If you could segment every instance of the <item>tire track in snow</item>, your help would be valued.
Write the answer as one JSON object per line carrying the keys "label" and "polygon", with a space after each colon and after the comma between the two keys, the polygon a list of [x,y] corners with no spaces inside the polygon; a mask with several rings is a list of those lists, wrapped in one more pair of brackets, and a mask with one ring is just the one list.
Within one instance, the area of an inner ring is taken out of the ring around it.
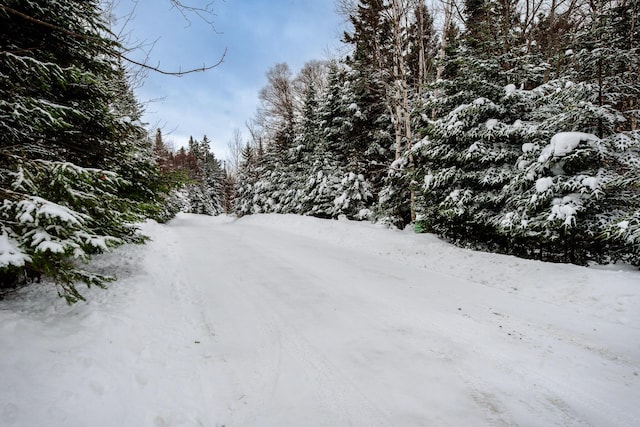
{"label": "tire track in snow", "polygon": [[[452,382],[444,388],[464,399],[463,410],[471,411],[466,419],[493,425],[527,424],[531,419],[542,420],[548,425],[585,425],[585,411],[591,411],[590,419],[600,419],[615,425],[633,425],[633,414],[616,405],[599,390],[584,390],[573,387],[570,376],[564,378],[562,368],[572,375],[579,371],[571,365],[574,361],[557,357],[547,346],[550,342],[586,361],[576,360],[583,370],[594,363],[584,354],[599,354],[561,337],[564,327],[550,332],[544,310],[553,312],[551,318],[557,319],[559,307],[484,285],[478,299],[477,283],[399,264],[381,257],[286,233],[236,223],[208,225],[208,229],[194,227],[189,233],[199,235],[203,245],[189,249],[191,254],[209,251],[208,257],[201,256],[210,271],[219,271],[223,285],[218,284],[211,293],[198,286],[200,309],[204,317],[216,332],[230,328],[223,316],[242,323],[242,312],[250,314],[244,321],[264,336],[249,363],[255,376],[237,374],[235,386],[238,393],[249,390],[244,400],[228,410],[231,425],[281,425],[286,402],[281,392],[287,388],[313,394],[317,401],[312,408],[317,425],[365,425],[357,421],[361,413],[382,425],[418,425],[423,424],[452,425],[453,416],[433,420],[424,410],[420,420],[398,401],[386,402],[392,395],[380,391],[381,383],[396,386],[389,373],[381,372],[375,380],[362,379],[362,373],[382,365],[386,349],[367,339],[379,332],[378,341],[389,340],[387,344],[402,349],[394,358],[398,363],[398,374],[410,382],[411,366],[421,359],[435,367],[413,372],[426,380]],[[329,336],[332,328],[339,331],[341,322],[346,330],[352,327],[369,328],[360,340],[354,330],[344,339]],[[217,298],[224,298],[234,309],[220,305],[205,309],[203,303]],[[426,278],[434,282],[433,289],[417,286],[411,291],[410,283]],[[506,336],[506,328],[522,333],[523,343]],[[335,321],[325,312],[331,304],[336,306]],[[190,282],[200,282],[205,272],[197,272]],[[354,300],[364,306],[350,313],[343,312],[354,307]],[[508,318],[497,321],[493,311],[506,314]],[[593,320],[587,316],[570,313],[571,318]],[[424,396],[429,402],[438,403],[439,396]],[[476,287],[476,296],[468,297],[465,292]],[[326,326],[316,327],[314,322],[327,322]],[[368,365],[358,370],[357,361]],[[458,305],[464,306],[464,312],[455,311]],[[554,366],[536,366],[542,361]],[[483,335],[492,346],[483,344]],[[498,331],[497,323],[506,327]]]}
{"label": "tire track in snow", "polygon": [[389,426],[393,424],[386,414],[372,402],[368,398],[362,390],[324,354],[317,344],[312,344],[301,331],[297,330],[277,308],[277,303],[271,294],[261,287],[254,287],[251,293],[245,293],[246,297],[258,301],[268,302],[273,308],[272,320],[268,322],[281,338],[282,351],[292,355],[306,366],[305,374],[317,387],[314,391],[326,411],[328,418],[326,425],[348,425]]}
{"label": "tire track in snow", "polygon": [[[276,251],[273,247],[269,248],[268,257],[271,264],[278,266],[283,271],[278,276],[287,276],[288,282],[300,283],[314,279],[318,282],[313,285],[321,288],[331,282],[339,282],[340,277],[330,274],[331,270],[326,264],[324,271],[313,270],[292,253],[287,253],[280,243],[274,243],[277,236],[266,240],[279,247]],[[376,404],[350,379],[351,375],[340,374],[352,387],[359,392],[368,404],[385,417],[385,424],[392,425],[400,425],[397,419],[407,416],[411,423],[406,425],[423,425],[426,419],[418,420],[401,413],[390,414],[378,408]],[[268,289],[264,286],[252,288],[252,293],[260,289],[260,298],[269,300],[271,306],[276,307],[283,306],[278,297],[279,292],[276,285]],[[388,315],[381,319],[374,316],[365,315],[361,321],[375,330],[382,331],[394,322],[387,319]],[[406,353],[410,347],[412,352],[424,354],[424,345],[418,344],[414,341],[396,334],[393,339],[402,343],[397,347]],[[326,356],[321,359],[331,370],[339,372],[342,370]],[[429,357],[440,359],[448,358],[442,352],[429,350]],[[288,251],[294,251],[299,255],[302,248],[298,247],[293,248],[289,247]],[[261,244],[251,241],[253,250],[258,250]],[[312,354],[318,355],[322,353],[311,346]],[[448,344],[448,340],[442,340],[441,347],[446,348]],[[443,420],[435,420],[441,425],[451,424]],[[363,312],[351,314],[355,317],[363,317]],[[345,258],[335,258],[343,263]],[[385,306],[385,301],[380,300],[382,306]],[[266,253],[267,248],[263,248],[262,253]],[[381,341],[389,336],[380,337]],[[356,425],[367,425],[367,423],[361,423]],[[394,279],[402,280],[401,276]],[[341,267],[335,270],[342,271]],[[281,266],[289,264],[286,268]],[[450,353],[453,350],[446,350]],[[286,316],[281,317],[286,320]]]}
{"label": "tire track in snow", "polygon": [[[532,402],[521,402],[523,406],[528,407],[539,416],[546,416],[551,412],[559,418],[548,420],[557,425],[586,425],[581,413],[576,412],[576,403],[581,410],[588,409],[598,414],[603,414],[603,421],[622,426],[635,424],[635,417],[623,409],[603,400],[601,395],[594,395],[587,390],[572,387],[570,382],[562,382],[534,370],[520,368],[518,362],[507,358],[493,348],[475,349],[476,353],[482,353],[486,359],[493,359],[500,369],[508,372],[510,377],[517,378],[524,384],[533,384],[529,391],[539,397]],[[461,375],[473,391],[474,399],[488,408],[491,415],[495,417],[498,403],[487,398],[491,393],[484,392],[495,386],[476,376],[466,374]],[[467,345],[472,336],[467,333],[462,333],[464,326],[471,328],[475,325],[464,325],[455,329],[450,326],[453,322],[449,319],[436,323],[430,322],[429,329],[442,331],[461,347]],[[533,334],[537,330],[548,330],[550,326],[545,327],[529,324],[525,326],[526,320],[516,320],[517,327]],[[584,350],[592,350],[569,340],[563,340],[557,329],[555,335],[559,345],[580,347]],[[405,306],[396,306],[394,315],[390,316],[391,319],[407,318],[407,310]],[[527,299],[494,288],[483,285],[492,294],[507,294],[510,299]],[[424,316],[415,316],[405,323],[413,324],[425,323]],[[555,305],[528,299],[530,304],[551,306],[555,309]],[[278,245],[278,251],[273,252],[282,253],[287,251],[286,245]],[[342,253],[341,257],[335,257],[334,260],[342,261],[348,258]],[[278,241],[282,241],[282,233],[274,234],[272,241],[277,237],[281,237]],[[473,282],[462,278],[455,278],[460,282]],[[505,425],[513,424],[510,420],[503,420]],[[507,347],[503,354],[510,354]],[[295,257],[286,257],[295,262]],[[305,268],[298,263],[296,268]],[[434,276],[444,276],[437,272]],[[381,274],[385,274],[384,270],[379,272]],[[503,394],[506,399],[510,396]],[[260,231],[254,228],[255,233]],[[531,362],[536,361],[532,357]]]}
{"label": "tire track in snow", "polygon": [[[280,381],[296,382],[289,378],[283,378],[283,371],[288,368],[284,363],[296,365],[297,371],[305,377],[315,397],[311,403],[316,408],[311,408],[320,419],[310,420],[310,425],[392,425],[387,422],[379,422],[384,419],[384,414],[372,407],[361,392],[354,387],[318,349],[310,343],[278,313],[273,308],[272,300],[267,293],[260,292],[262,288],[252,283],[251,278],[264,277],[264,272],[259,271],[268,263],[262,253],[258,254],[248,245],[239,246],[237,236],[228,233],[221,227],[211,233],[224,247],[226,243],[233,243],[240,256],[248,260],[259,256],[263,258],[262,262],[244,264],[243,272],[232,275],[222,272],[221,283],[225,283],[224,288],[216,288],[224,293],[227,306],[233,306],[236,310],[251,314],[255,319],[254,323],[259,324],[260,334],[270,338],[271,347],[254,356],[258,363],[268,365],[259,367],[251,378],[243,378],[239,387],[247,390],[249,404],[245,407],[231,408],[229,415],[231,425],[260,425],[259,420],[275,408],[284,403],[276,401]],[[207,255],[207,265],[214,270],[217,265],[214,260],[223,254],[218,250],[211,250]],[[192,272],[192,283],[197,283],[200,273]],[[225,327],[218,313],[219,327]],[[270,414],[275,419],[283,414]]]}

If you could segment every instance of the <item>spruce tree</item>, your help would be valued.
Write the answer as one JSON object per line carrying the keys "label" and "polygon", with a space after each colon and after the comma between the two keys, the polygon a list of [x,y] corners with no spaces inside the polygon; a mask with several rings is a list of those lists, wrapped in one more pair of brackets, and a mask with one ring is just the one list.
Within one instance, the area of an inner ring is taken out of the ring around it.
{"label": "spruce tree", "polygon": [[387,103],[387,90],[391,82],[391,71],[393,67],[392,52],[393,44],[391,23],[388,18],[389,14],[389,4],[382,0],[360,0],[357,6],[356,12],[349,17],[353,30],[344,34],[343,41],[352,47],[352,52],[345,60],[347,67],[345,76],[351,90],[350,101],[346,105],[355,106],[358,113],[350,124],[351,128],[349,134],[343,135],[353,148],[353,160],[367,169],[362,171],[367,181],[372,182],[374,194],[377,194],[383,186],[383,182],[388,165],[394,160],[395,149],[393,135],[394,131]]}
{"label": "spruce tree", "polygon": [[247,143],[241,153],[241,160],[238,168],[235,207],[236,212],[241,216],[260,212],[260,208],[256,204],[256,186],[259,180],[260,157],[256,150]]}
{"label": "spruce tree", "polygon": [[424,138],[412,151],[417,164],[415,181],[421,185],[418,200],[418,229],[432,231],[458,243],[493,249],[501,247],[503,243],[493,224],[493,217],[498,214],[507,196],[502,190],[515,172],[513,166],[521,153],[522,139],[520,124],[529,109],[526,99],[519,96],[515,86],[523,84],[504,61],[505,55],[518,50],[518,46],[511,47],[511,32],[499,33],[509,15],[493,15],[489,13],[490,1],[465,1],[466,28],[454,54],[447,59],[451,63],[445,69],[456,70],[447,77],[430,85],[432,96],[424,105],[422,116],[426,125],[421,132]]}
{"label": "spruce tree", "polygon": [[133,224],[155,210],[155,192],[150,184],[154,179],[155,168],[148,162],[150,146],[138,121],[140,111],[132,96],[119,58],[120,46],[111,36],[98,1],[52,0],[7,1],[0,3],[0,191],[3,201],[0,207],[0,269],[3,287],[25,281],[25,276],[53,278],[61,295],[71,302],[82,298],[74,284],[79,281],[101,286],[111,278],[89,272],[80,264],[94,254],[126,242],[138,242],[142,240]]}
{"label": "spruce tree", "polygon": [[570,72],[566,77],[542,86],[534,91],[539,133],[545,137],[527,144],[519,162],[520,172],[511,183],[512,195],[501,221],[523,251],[523,241],[534,240],[535,257],[580,263],[591,261],[607,262],[620,260],[636,264],[640,263],[638,240],[640,196],[638,185],[640,181],[640,139],[634,123],[637,113],[628,109],[636,102],[640,85],[635,74],[629,72],[629,66],[638,68],[637,48],[628,41],[637,37],[633,26],[628,24],[638,13],[637,5],[612,2],[597,2],[592,4],[591,18],[585,22],[564,55],[569,57]]}
{"label": "spruce tree", "polygon": [[160,210],[152,217],[157,221],[163,223],[173,219],[178,212],[191,210],[184,187],[190,180],[188,171],[178,167],[177,168],[175,155],[164,143],[161,130],[157,129],[155,135],[153,145],[153,155],[159,172],[158,185],[160,188]]}

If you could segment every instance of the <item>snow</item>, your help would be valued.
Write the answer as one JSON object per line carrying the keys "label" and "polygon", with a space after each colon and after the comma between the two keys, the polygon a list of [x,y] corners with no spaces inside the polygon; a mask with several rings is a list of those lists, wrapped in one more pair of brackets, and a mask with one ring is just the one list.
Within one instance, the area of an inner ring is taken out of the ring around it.
{"label": "snow", "polygon": [[525,153],[533,151],[535,148],[535,144],[531,143],[525,143],[523,144],[522,145],[522,149],[523,153]]}
{"label": "snow", "polygon": [[599,141],[598,137],[592,134],[580,132],[562,132],[555,135],[551,138],[550,144],[543,148],[542,152],[539,159],[540,162],[544,162],[552,156],[562,157],[571,153],[581,142],[588,141]]}
{"label": "snow", "polygon": [[565,132],[554,135],[551,140],[551,144],[554,148],[553,152],[555,156],[564,156],[570,153],[578,146],[580,142],[591,140],[599,140],[595,135],[579,132]]}
{"label": "snow", "polygon": [[[83,220],[83,215],[73,211],[68,208],[39,197],[32,197],[28,199],[21,201],[17,204],[19,210],[22,212],[19,217],[19,222],[24,223],[35,222],[35,218],[42,216],[53,219],[56,219],[62,222],[79,225]],[[32,215],[35,210],[35,217]]]}
{"label": "snow", "polygon": [[450,113],[449,114],[450,117],[454,117],[455,116],[462,111],[469,107],[469,104],[462,104],[457,107]]}
{"label": "snow", "polygon": [[426,174],[424,178],[423,188],[426,190],[429,189],[430,186],[434,178],[433,174]]}
{"label": "snow", "polygon": [[0,300],[0,426],[392,426],[587,425],[632,426],[640,417],[637,398],[640,394],[640,273],[624,266],[592,268],[538,262],[456,248],[431,236],[389,230],[376,225],[296,216],[259,215],[240,218],[182,215],[167,225],[145,223],[144,230],[154,240],[143,246],[126,246],[95,259],[91,266],[98,272],[116,272],[120,279],[106,290],[83,290],[89,302],[68,307],[50,284],[35,284]]}
{"label": "snow", "polygon": [[586,187],[587,187],[594,191],[598,189],[600,186],[600,179],[597,177],[586,177],[582,179],[581,184]]}
{"label": "snow", "polygon": [[485,124],[485,125],[488,130],[492,130],[497,126],[498,122],[498,120],[496,119],[489,119]]}
{"label": "snow", "polygon": [[513,225],[515,214],[514,212],[508,212],[504,217],[501,222],[501,226],[507,228],[509,228],[513,226]]}
{"label": "snow", "polygon": [[564,226],[572,226],[575,222],[575,216],[577,213],[580,206],[580,200],[579,195],[572,194],[561,198],[557,198],[552,201],[552,207],[551,212],[548,218],[550,221],[556,219],[564,219]]}
{"label": "snow", "polygon": [[535,185],[537,193],[543,193],[553,186],[554,182],[552,177],[542,177],[537,180]]}
{"label": "snow", "polygon": [[402,169],[408,164],[408,160],[404,157],[399,157],[398,159],[394,160],[391,164],[389,168],[390,171],[393,171]]}
{"label": "snow", "polygon": [[60,243],[48,240],[42,240],[36,247],[36,251],[46,252],[48,251],[52,253],[64,253],[65,251],[65,247],[61,244]]}
{"label": "snow", "polygon": [[338,197],[334,199],[334,205],[338,207],[346,204],[344,203],[348,201],[348,196],[345,192]]}
{"label": "snow", "polygon": [[516,91],[516,86],[513,84],[507,84],[504,89],[506,95],[511,95],[515,93]]}
{"label": "snow", "polygon": [[54,253],[63,253],[64,249],[63,245],[57,242],[53,241],[55,238],[48,233],[45,229],[41,228],[35,228],[31,233],[31,245],[35,247],[37,251],[41,251],[44,252],[48,250]]}
{"label": "snow", "polygon": [[0,236],[0,268],[9,267],[7,266],[22,267],[27,262],[31,261],[31,258],[20,250],[17,242],[9,237],[7,233],[3,232]]}
{"label": "snow", "polygon": [[414,152],[418,152],[423,148],[429,145],[430,143],[430,139],[429,141],[428,136],[426,136],[415,144],[413,145],[412,150]]}

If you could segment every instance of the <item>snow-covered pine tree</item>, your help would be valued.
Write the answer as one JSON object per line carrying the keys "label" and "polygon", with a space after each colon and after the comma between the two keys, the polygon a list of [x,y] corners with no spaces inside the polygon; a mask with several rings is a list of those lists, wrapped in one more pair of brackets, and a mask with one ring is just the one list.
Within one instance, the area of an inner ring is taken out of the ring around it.
{"label": "snow-covered pine tree", "polygon": [[191,213],[209,215],[213,215],[213,208],[207,193],[206,185],[204,183],[205,175],[201,167],[204,153],[200,146],[199,142],[190,136],[186,150],[186,159],[189,159],[188,169],[191,181],[184,185],[184,190],[187,195],[189,202],[189,208],[187,212]]}
{"label": "snow-covered pine tree", "polygon": [[165,195],[165,188],[161,179],[158,165],[154,160],[154,146],[146,131],[142,126],[141,118],[144,110],[135,97],[125,70],[120,68],[118,77],[112,81],[111,85],[115,98],[110,108],[122,117],[122,121],[118,123],[120,127],[120,140],[110,156],[109,169],[125,180],[119,190],[119,196],[135,203],[146,217],[157,219],[163,210],[163,203]]}
{"label": "snow-covered pine tree", "polygon": [[[640,16],[640,6],[636,1],[616,0],[597,0],[590,3],[588,18],[575,35],[574,41],[564,56],[570,59],[569,64],[571,68],[567,77],[574,82],[588,82],[593,85],[598,97],[595,103],[600,106],[608,105],[624,117],[624,121],[617,126],[615,130],[638,130],[640,116],[638,103],[640,98],[640,30],[638,23]],[[598,129],[595,133],[601,138],[604,134]]]}
{"label": "snow-covered pine tree", "polygon": [[[313,86],[307,88],[301,119],[298,126],[296,141],[296,145],[299,149],[304,169],[299,178],[303,183],[300,189],[300,213],[323,218],[331,218],[333,210],[333,201],[335,197],[331,180],[332,167],[336,166],[335,162],[330,156],[327,148],[326,141],[323,137],[323,127],[325,123],[321,121],[322,114],[319,105],[319,96]],[[328,85],[332,87],[332,74],[330,73]]]}
{"label": "snow-covered pine tree", "polygon": [[413,152],[417,166],[416,182],[420,182],[423,190],[419,192],[417,229],[434,232],[460,244],[496,249],[505,245],[492,222],[494,216],[499,213],[507,195],[502,190],[514,173],[514,164],[521,152],[522,140],[520,123],[529,108],[526,99],[514,95],[517,86],[523,84],[522,80],[510,80],[518,77],[505,59],[506,55],[518,50],[520,46],[513,45],[511,32],[501,33],[495,29],[516,28],[510,21],[514,18],[508,13],[489,14],[489,9],[496,11],[502,6],[489,1],[470,0],[465,3],[467,20],[464,33],[455,53],[447,60],[454,64],[445,67],[451,74],[430,86],[431,98],[425,103],[422,117],[427,125],[422,132],[424,139],[414,147]]}
{"label": "snow-covered pine tree", "polygon": [[325,73],[323,68],[325,64],[312,63],[305,67],[296,79],[292,80],[287,67],[276,66],[268,73],[269,85],[260,92],[263,103],[259,116],[262,127],[258,141],[265,137],[268,142],[259,162],[255,161],[259,149],[248,147],[244,150],[238,177],[238,205],[240,213],[294,213],[329,218],[345,215],[350,218],[368,219],[372,196],[369,184],[359,170],[363,164],[363,152],[354,144],[353,123],[361,119],[361,114],[353,100],[353,96],[344,66],[333,63],[328,66],[329,71]]}
{"label": "snow-covered pine tree", "polygon": [[351,82],[347,79],[344,65],[333,61],[329,66],[326,89],[319,97],[318,101],[308,100],[303,121],[304,135],[312,148],[307,162],[310,168],[303,192],[306,200],[304,213],[316,216],[336,218],[341,215],[357,219],[368,219],[373,198],[370,185],[362,173],[364,165],[362,153],[353,132],[354,126],[362,117],[357,104],[353,102],[354,93],[351,88]]}
{"label": "snow-covered pine tree", "polygon": [[394,130],[388,106],[387,98],[393,66],[392,52],[393,48],[392,30],[389,18],[389,5],[388,1],[372,0],[360,0],[354,12],[349,18],[353,30],[344,34],[343,41],[351,46],[352,52],[344,59],[347,66],[345,77],[351,92],[349,101],[346,105],[352,107],[356,115],[352,114],[344,117],[350,117],[350,132],[341,136],[350,144],[352,154],[351,163],[359,165],[362,169],[351,172],[364,175],[366,181],[371,182],[373,194],[377,195],[382,188],[388,166],[395,159]]}
{"label": "snow-covered pine tree", "polygon": [[[74,286],[79,280],[91,285],[103,285],[109,278],[89,272],[80,265],[93,254],[125,242],[142,241],[134,225],[152,206],[139,203],[153,200],[153,190],[147,187],[154,171],[144,154],[148,148],[138,121],[139,111],[134,105],[119,59],[120,46],[111,38],[98,1],[51,0],[29,0],[25,1],[3,1],[0,5],[0,191],[3,200],[0,208],[0,269],[3,287],[25,281],[25,276],[53,278],[61,295],[71,302],[83,298]],[[128,183],[122,176],[142,181]],[[139,184],[139,191],[130,191]]]}
{"label": "snow-covered pine tree", "polygon": [[[226,177],[226,173],[220,160],[218,160],[210,149],[206,154],[205,161],[206,181],[208,189],[216,215],[224,212],[224,184]],[[203,138],[203,143],[206,138]]]}
{"label": "snow-covered pine tree", "polygon": [[420,100],[423,87],[435,78],[436,68],[436,60],[438,52],[438,45],[439,41],[434,28],[434,19],[432,14],[426,3],[422,0],[417,0],[410,14],[412,19],[407,30],[407,45],[408,47],[406,60],[408,69],[408,83],[409,87],[414,88],[416,92],[415,96]]}
{"label": "snow-covered pine tree", "polygon": [[210,141],[205,134],[201,142],[190,137],[187,150],[181,149],[175,157],[174,163],[180,163],[180,159],[184,159],[183,167],[187,170],[190,180],[183,183],[180,191],[185,193],[190,205],[185,211],[192,213],[210,215],[217,215],[223,212],[223,184],[225,175],[220,162],[211,151]]}
{"label": "snow-covered pine tree", "polygon": [[254,149],[251,145],[247,143],[241,153],[241,157],[237,175],[237,180],[235,206],[235,210],[239,216],[257,213],[261,211],[260,207],[256,205],[256,186],[260,178],[261,165],[262,161],[261,150]]}
{"label": "snow-covered pine tree", "polygon": [[153,218],[157,221],[162,223],[166,222],[175,217],[176,214],[188,208],[188,204],[185,199],[185,195],[182,189],[183,185],[189,180],[188,175],[185,171],[176,169],[174,165],[175,161],[173,152],[168,148],[164,142],[161,129],[157,129],[153,141],[153,156],[157,166],[159,175],[158,182],[160,189],[160,209]]}
{"label": "snow-covered pine tree", "polygon": [[223,168],[222,195],[222,206],[224,214],[230,214],[235,213],[235,207],[237,195],[237,177],[236,175],[237,171],[233,172],[228,169],[225,164]]}
{"label": "snow-covered pine tree", "polygon": [[638,48],[631,41],[638,38],[638,30],[629,22],[638,17],[638,5],[614,2],[597,2],[592,4],[591,18],[583,23],[572,44],[562,55],[569,57],[573,69],[567,78],[554,81],[535,90],[538,134],[546,137],[524,146],[522,156],[518,163],[521,170],[511,183],[513,196],[500,219],[521,252],[534,246],[536,256],[545,259],[583,263],[593,260],[603,262],[620,260],[640,265],[639,229],[640,193],[640,140],[636,123],[638,113],[628,108],[637,103],[640,87],[637,75],[629,72],[629,66],[638,70]]}
{"label": "snow-covered pine tree", "polygon": [[[522,148],[523,152],[517,163],[519,171],[504,190],[511,195],[502,213],[496,218],[496,222],[510,239],[513,253],[543,259],[584,264],[590,260],[602,262],[621,260],[638,264],[637,232],[639,201],[638,185],[640,160],[638,132],[614,132],[623,117],[608,106],[601,107],[596,104],[598,93],[591,84],[553,81],[532,91],[532,95],[537,97],[538,107],[535,112],[540,120],[533,128],[534,136]],[[603,130],[602,139],[590,131]]]}
{"label": "snow-covered pine tree", "polygon": [[[271,68],[267,73],[268,84],[262,88],[259,95],[261,103],[256,120],[260,128],[260,133],[258,145],[264,144],[264,154],[260,155],[259,170],[259,179],[251,185],[252,199],[251,203],[247,205],[241,200],[242,204],[251,207],[252,213],[266,213],[270,212],[283,213],[291,212],[295,205],[296,185],[300,182],[292,174],[296,167],[297,155],[294,145],[295,137],[295,114],[297,102],[292,74],[288,64],[280,63]],[[238,183],[243,186],[242,182]]]}

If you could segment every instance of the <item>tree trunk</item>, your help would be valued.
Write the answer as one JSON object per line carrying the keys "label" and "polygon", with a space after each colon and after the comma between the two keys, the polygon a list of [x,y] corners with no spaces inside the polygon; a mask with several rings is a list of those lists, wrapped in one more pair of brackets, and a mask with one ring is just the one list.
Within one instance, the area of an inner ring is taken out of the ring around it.
{"label": "tree trunk", "polygon": [[[392,103],[395,107],[394,129],[396,136],[396,160],[400,158],[404,150],[410,150],[412,142],[412,133],[410,117],[410,113],[408,79],[407,67],[405,53],[405,44],[403,38],[403,29],[408,28],[408,18],[410,10],[410,2],[407,0],[392,0],[391,11],[391,19],[393,35],[393,79],[392,90],[390,94]],[[415,221],[414,190],[410,187],[410,204],[411,220]],[[409,158],[409,169],[413,169],[413,163],[411,155]]]}
{"label": "tree trunk", "polygon": [[[451,25],[454,0],[445,0],[444,19],[441,42],[438,54],[438,65],[436,71],[436,81],[441,80],[443,76],[445,67],[446,51],[448,40],[447,35]],[[437,88],[434,92],[434,98],[438,98],[439,94],[439,90]],[[436,114],[436,110],[432,109],[432,119],[435,119]]]}

